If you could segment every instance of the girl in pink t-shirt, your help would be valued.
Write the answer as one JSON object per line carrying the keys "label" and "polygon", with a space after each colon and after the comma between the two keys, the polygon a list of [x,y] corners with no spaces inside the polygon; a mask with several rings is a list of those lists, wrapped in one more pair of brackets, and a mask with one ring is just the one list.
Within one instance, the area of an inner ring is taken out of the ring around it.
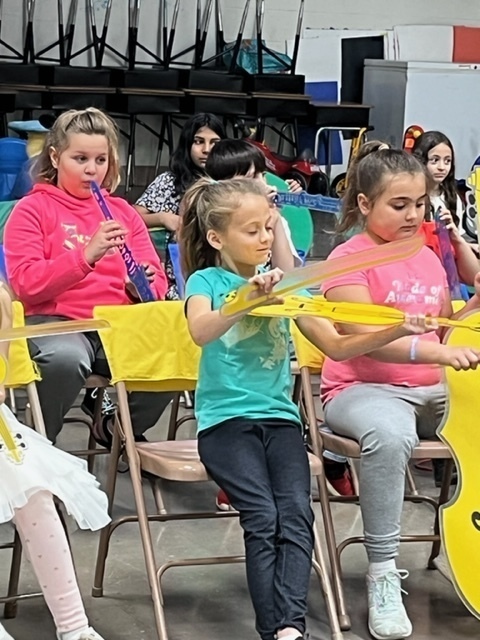
{"label": "girl in pink t-shirt", "polygon": [[[398,550],[406,466],[419,437],[432,439],[444,413],[445,393],[438,364],[464,370],[478,365],[480,353],[467,347],[452,347],[441,344],[441,334],[432,332],[419,336],[402,338],[369,354],[343,362],[325,361],[322,376],[322,391],[326,422],[334,432],[357,440],[361,446],[360,498],[365,534],[365,545],[370,563],[367,578],[369,609],[369,629],[374,638],[391,640],[408,637],[413,630],[402,601],[400,580],[409,574],[397,569],[395,560]],[[339,257],[381,244],[414,236],[418,232],[424,218],[427,195],[426,170],[416,158],[402,151],[386,149],[369,155],[360,161],[346,193],[341,227],[344,232],[361,225],[363,231],[335,249],[329,257]],[[383,304],[411,313],[452,316],[452,308],[444,270],[435,254],[426,247],[410,259],[335,278],[325,283],[324,292],[327,300]],[[475,277],[476,293],[467,304],[466,310],[480,307],[480,278]],[[372,328],[348,325],[340,329],[346,333],[367,332]]]}

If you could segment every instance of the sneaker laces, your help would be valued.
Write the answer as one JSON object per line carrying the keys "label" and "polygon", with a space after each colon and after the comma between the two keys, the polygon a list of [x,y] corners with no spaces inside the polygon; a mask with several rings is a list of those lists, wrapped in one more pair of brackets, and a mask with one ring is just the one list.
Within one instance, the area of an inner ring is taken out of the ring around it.
{"label": "sneaker laces", "polygon": [[[107,391],[103,389],[102,404],[101,412],[103,417],[105,415],[110,415],[114,413],[116,409],[116,405],[112,401]],[[91,392],[91,398],[95,400],[98,396],[99,388],[94,388]]]}
{"label": "sneaker laces", "polygon": [[409,576],[409,572],[405,570],[393,570],[378,578],[373,578],[374,592],[373,594],[375,607],[381,609],[383,612],[397,610],[401,592],[408,596],[408,592],[402,588],[400,581],[405,579]]}

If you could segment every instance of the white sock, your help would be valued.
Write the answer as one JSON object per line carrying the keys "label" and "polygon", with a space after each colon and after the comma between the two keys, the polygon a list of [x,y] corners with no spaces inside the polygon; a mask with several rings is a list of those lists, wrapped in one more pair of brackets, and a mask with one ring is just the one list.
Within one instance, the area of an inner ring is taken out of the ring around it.
{"label": "white sock", "polygon": [[302,634],[298,631],[296,633],[290,634],[286,636],[281,636],[279,639],[277,635],[278,640],[298,640],[303,638]]}
{"label": "white sock", "polygon": [[368,574],[370,577],[377,578],[384,575],[388,572],[397,570],[395,558],[387,561],[381,562],[373,562],[369,564]]}
{"label": "white sock", "polygon": [[72,631],[59,634],[59,636],[60,640],[78,640],[80,637],[82,633],[87,632],[91,629],[89,628],[91,627],[87,626]]}

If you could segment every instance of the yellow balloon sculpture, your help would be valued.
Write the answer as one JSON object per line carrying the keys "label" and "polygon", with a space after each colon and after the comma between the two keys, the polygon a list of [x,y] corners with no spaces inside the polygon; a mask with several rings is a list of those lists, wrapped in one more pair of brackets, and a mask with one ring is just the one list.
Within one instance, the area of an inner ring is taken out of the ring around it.
{"label": "yellow balloon sculpture", "polygon": [[[441,508],[440,519],[442,538],[456,589],[460,597],[471,613],[480,618],[480,588],[479,583],[480,567],[480,442],[478,404],[478,394],[480,387],[480,369],[459,372],[447,367],[445,371],[448,392],[447,411],[438,433],[440,437],[450,448],[458,469],[458,484],[453,498]],[[447,338],[447,345],[456,346],[468,344],[480,350],[480,334],[469,332],[466,327],[453,329]],[[475,312],[466,319],[480,323],[480,312]]]}
{"label": "yellow balloon sculpture", "polygon": [[[23,452],[18,446],[12,433],[0,413],[0,438],[3,442],[6,448],[8,457],[13,461],[17,463],[21,463],[23,459]],[[5,382],[7,375],[7,362],[4,357],[0,356],[0,385]]]}

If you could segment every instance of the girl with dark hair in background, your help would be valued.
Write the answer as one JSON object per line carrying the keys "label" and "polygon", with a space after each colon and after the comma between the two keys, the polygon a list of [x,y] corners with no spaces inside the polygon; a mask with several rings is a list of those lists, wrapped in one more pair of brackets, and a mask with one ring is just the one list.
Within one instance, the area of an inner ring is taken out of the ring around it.
{"label": "girl with dark hair in background", "polygon": [[222,123],[215,115],[207,113],[200,113],[186,121],[179,138],[178,145],[171,158],[169,170],[161,174],[150,184],[142,195],[137,201],[135,207],[148,227],[162,227],[167,230],[166,243],[165,269],[168,280],[167,300],[178,300],[179,296],[172,262],[169,252],[169,245],[175,241],[175,235],[180,225],[179,208],[181,199],[186,189],[199,178],[205,175],[205,165],[210,152],[216,143],[225,137],[225,133]]}
{"label": "girl with dark hair in background", "polygon": [[476,274],[480,269],[475,253],[478,253],[478,245],[469,244],[465,238],[465,224],[464,207],[457,191],[455,176],[455,156],[452,143],[446,135],[438,131],[427,131],[416,140],[412,153],[426,168],[429,181],[430,215],[440,209],[440,218],[444,223],[449,231],[458,271],[461,281],[468,285],[472,285]]}

